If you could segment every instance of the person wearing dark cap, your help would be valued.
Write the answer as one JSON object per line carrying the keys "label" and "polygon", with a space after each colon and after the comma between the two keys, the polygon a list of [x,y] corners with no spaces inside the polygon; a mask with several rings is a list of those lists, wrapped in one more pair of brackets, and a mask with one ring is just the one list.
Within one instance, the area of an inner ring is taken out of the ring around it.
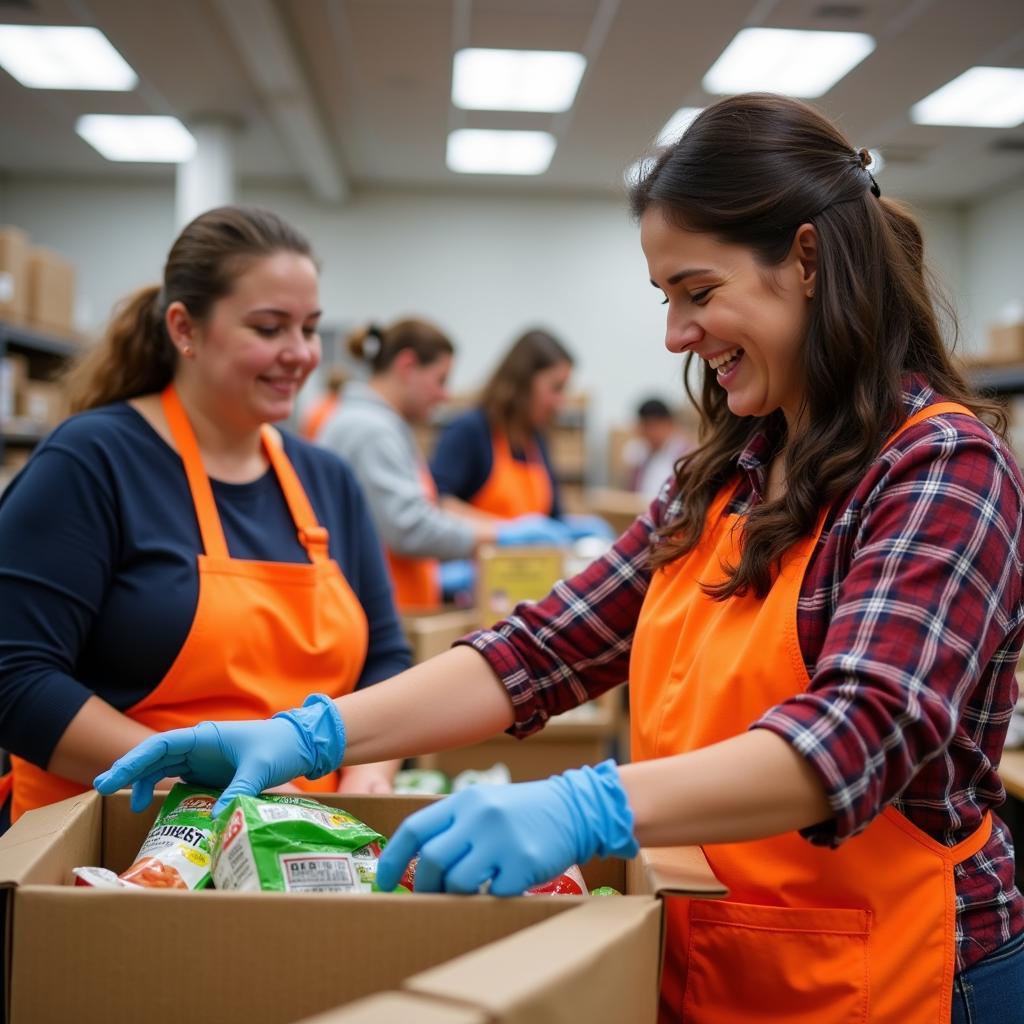
{"label": "person wearing dark cap", "polygon": [[636,414],[636,435],[627,442],[622,451],[622,460],[628,474],[628,488],[653,501],[672,476],[676,461],[696,445],[681,431],[671,410],[663,400],[655,397],[646,399],[638,406]]}

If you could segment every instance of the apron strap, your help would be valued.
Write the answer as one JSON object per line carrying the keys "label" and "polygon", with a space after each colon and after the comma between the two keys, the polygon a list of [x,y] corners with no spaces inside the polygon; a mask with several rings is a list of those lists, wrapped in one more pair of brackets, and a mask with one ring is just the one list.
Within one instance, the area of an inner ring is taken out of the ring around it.
{"label": "apron strap", "polygon": [[922,408],[912,415],[891,435],[883,446],[883,451],[893,444],[904,432],[918,423],[944,413],[961,413],[970,416],[974,416],[973,412],[961,404],[953,402],[938,402]]}
{"label": "apron strap", "polygon": [[172,382],[161,394],[162,407],[178,452],[182,460],[192,497],[199,526],[204,551],[207,556],[218,558],[230,557],[209,479],[203,465],[201,453],[186,412]]}
{"label": "apron strap", "polygon": [[329,562],[329,535],[327,529],[320,525],[303,487],[290,461],[283,450],[283,443],[279,432],[269,425],[265,425],[260,429],[265,452],[276,474],[297,530],[298,538],[313,563]]}

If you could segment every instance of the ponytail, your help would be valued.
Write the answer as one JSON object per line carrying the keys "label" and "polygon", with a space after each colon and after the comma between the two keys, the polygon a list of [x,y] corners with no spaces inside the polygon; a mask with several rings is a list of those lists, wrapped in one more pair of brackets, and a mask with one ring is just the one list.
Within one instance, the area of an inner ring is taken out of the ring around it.
{"label": "ponytail", "polygon": [[371,323],[355,330],[348,336],[346,344],[350,354],[370,367],[372,373],[377,373],[383,368],[378,365],[383,348],[383,331],[378,325]]}
{"label": "ponytail", "polygon": [[446,355],[454,355],[454,346],[448,337],[434,325],[424,320],[406,318],[395,322],[386,327],[371,323],[354,331],[348,336],[346,344],[349,352],[369,366],[372,376],[386,372],[400,353],[407,349],[413,351],[420,366],[426,366]]}
{"label": "ponytail", "polygon": [[160,286],[151,284],[138,290],[119,304],[101,342],[86,353],[71,367],[65,378],[71,411],[77,412],[163,390],[172,379],[178,357],[164,326]]}

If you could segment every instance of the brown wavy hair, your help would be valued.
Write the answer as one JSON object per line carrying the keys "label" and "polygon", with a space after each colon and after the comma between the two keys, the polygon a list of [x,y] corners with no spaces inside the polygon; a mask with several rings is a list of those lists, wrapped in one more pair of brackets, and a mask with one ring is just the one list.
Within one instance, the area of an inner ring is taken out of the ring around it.
{"label": "brown wavy hair", "polygon": [[204,322],[216,302],[231,292],[237,278],[259,259],[284,251],[312,257],[312,249],[303,235],[271,211],[249,207],[225,206],[202,213],[184,228],[172,246],[164,268],[162,285],[144,286],[118,304],[101,340],[70,368],[65,380],[73,413],[163,390],[174,376],[179,356],[167,333],[164,318],[168,305],[180,300],[196,322]]}
{"label": "brown wavy hair", "polygon": [[413,351],[420,366],[428,365],[445,355],[453,355],[455,351],[453,343],[440,329],[425,320],[406,318],[384,327],[371,323],[351,333],[347,340],[347,347],[350,353],[368,364],[372,374],[385,373],[402,351],[409,349]]}
{"label": "brown wavy hair", "polygon": [[524,332],[510,348],[483,389],[480,403],[492,428],[504,433],[514,448],[528,443],[535,430],[529,419],[530,400],[533,379],[539,372],[561,364],[574,365],[573,357],[562,343],[547,331],[536,328]]}
{"label": "brown wavy hair", "polygon": [[[704,590],[718,600],[750,590],[765,595],[786,549],[813,530],[820,510],[849,494],[906,416],[901,396],[905,375],[920,374],[939,395],[965,405],[1005,436],[1006,418],[1000,406],[977,397],[953,365],[941,335],[919,227],[905,207],[875,194],[866,151],[856,151],[835,125],[809,104],[773,94],[746,94],[725,99],[705,109],[676,143],[658,155],[650,171],[630,191],[630,205],[636,218],[655,208],[674,226],[748,247],[765,269],[778,265],[788,255],[798,226],[810,222],[818,235],[818,263],[807,334],[802,350],[807,429],[787,443],[787,493],[753,508],[745,519],[739,564],[726,567],[726,580]],[[685,500],[679,518],[658,530],[652,542],[652,566],[663,566],[690,551],[699,542],[710,502],[735,473],[735,458],[755,434],[768,427],[785,432],[781,411],[762,418],[733,416],[713,372],[705,364],[699,396],[686,389],[702,416],[701,444],[676,464],[676,480]],[[955,331],[955,317],[947,303],[940,304]]]}

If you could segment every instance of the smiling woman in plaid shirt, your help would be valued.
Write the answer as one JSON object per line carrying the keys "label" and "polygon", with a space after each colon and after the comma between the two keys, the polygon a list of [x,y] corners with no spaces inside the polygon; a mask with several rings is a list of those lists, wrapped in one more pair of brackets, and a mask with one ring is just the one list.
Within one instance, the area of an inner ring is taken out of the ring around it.
{"label": "smiling woman in plaid shirt", "polygon": [[387,888],[418,852],[417,889],[514,894],[596,854],[632,856],[639,845],[700,844],[731,894],[724,901],[670,900],[662,1002],[663,1020],[944,1022],[1020,1020],[1024,999],[1024,920],[1008,830],[992,811],[1005,799],[997,768],[1012,706],[1022,627],[1022,482],[997,408],[973,396],[946,355],[923,274],[921,233],[901,207],[880,195],[866,158],[812,107],[777,96],[746,95],[709,107],[636,187],[632,198],[651,280],[667,302],[667,348],[703,362],[703,444],[682,460],[660,496],[601,559],[539,601],[387,684],[331,702],[321,698],[269,722],[208,724],[149,739],[96,782],[104,792],[134,780],[138,805],[148,802],[155,778],[176,774],[250,793],[297,774],[465,744],[503,728],[524,737],[561,712],[630,679],[635,764],[607,763],[528,784],[472,789],[417,813],[400,828],[381,861],[379,883]]}

